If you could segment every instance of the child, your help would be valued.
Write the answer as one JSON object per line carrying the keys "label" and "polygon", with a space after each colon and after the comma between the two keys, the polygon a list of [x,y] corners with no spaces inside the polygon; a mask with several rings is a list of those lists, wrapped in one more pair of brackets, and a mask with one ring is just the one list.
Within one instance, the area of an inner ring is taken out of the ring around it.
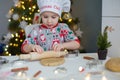
{"label": "child", "polygon": [[60,51],[65,49],[70,50],[75,50],[79,48],[80,46],[80,42],[79,40],[69,28],[67,24],[63,23],[58,23],[58,21],[61,16],[62,11],[67,12],[69,12],[70,8],[70,1],[68,0],[37,0],[38,5],[40,9],[40,15],[42,20],[42,24],[41,24],[37,27],[34,28],[26,38],[22,45],[21,50],[22,48],[22,52],[26,53],[33,52],[31,51],[41,53],[44,51],[48,51],[52,50],[56,51]]}

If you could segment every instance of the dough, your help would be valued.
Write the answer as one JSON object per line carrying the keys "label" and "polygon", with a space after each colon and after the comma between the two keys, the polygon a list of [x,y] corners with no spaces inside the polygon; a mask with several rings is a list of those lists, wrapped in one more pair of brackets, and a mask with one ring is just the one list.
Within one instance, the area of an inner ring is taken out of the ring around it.
{"label": "dough", "polygon": [[120,72],[120,57],[115,57],[117,58],[112,58],[108,60],[105,64],[106,69],[110,70],[114,72]]}
{"label": "dough", "polygon": [[40,63],[45,66],[57,66],[63,64],[65,61],[64,57],[53,57],[51,58],[45,58],[40,60]]}

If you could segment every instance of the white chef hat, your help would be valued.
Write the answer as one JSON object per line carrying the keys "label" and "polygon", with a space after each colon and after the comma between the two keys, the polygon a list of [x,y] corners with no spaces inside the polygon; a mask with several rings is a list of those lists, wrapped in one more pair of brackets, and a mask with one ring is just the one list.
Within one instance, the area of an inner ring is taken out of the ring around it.
{"label": "white chef hat", "polygon": [[70,10],[71,3],[70,0],[37,0],[37,3],[40,10],[40,14],[46,11],[50,11],[56,13],[60,16],[61,16],[61,13],[64,12],[69,12]]}

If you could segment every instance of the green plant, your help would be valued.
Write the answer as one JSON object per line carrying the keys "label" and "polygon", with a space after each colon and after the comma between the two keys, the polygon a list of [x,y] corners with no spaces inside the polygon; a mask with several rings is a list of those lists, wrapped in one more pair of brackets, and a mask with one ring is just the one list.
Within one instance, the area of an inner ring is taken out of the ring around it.
{"label": "green plant", "polygon": [[98,35],[97,42],[98,49],[103,50],[104,50],[112,46],[110,41],[108,41],[108,33],[107,32],[108,26],[106,26],[103,32],[104,33],[101,33]]}

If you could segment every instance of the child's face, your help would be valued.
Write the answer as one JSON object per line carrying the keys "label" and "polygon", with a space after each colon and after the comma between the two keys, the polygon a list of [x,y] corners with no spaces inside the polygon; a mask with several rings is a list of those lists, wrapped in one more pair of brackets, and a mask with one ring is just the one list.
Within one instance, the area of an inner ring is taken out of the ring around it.
{"label": "child's face", "polygon": [[43,12],[41,16],[42,18],[42,23],[48,27],[48,28],[52,28],[53,27],[57,24],[59,19],[59,15],[55,13],[48,11],[44,12]]}

